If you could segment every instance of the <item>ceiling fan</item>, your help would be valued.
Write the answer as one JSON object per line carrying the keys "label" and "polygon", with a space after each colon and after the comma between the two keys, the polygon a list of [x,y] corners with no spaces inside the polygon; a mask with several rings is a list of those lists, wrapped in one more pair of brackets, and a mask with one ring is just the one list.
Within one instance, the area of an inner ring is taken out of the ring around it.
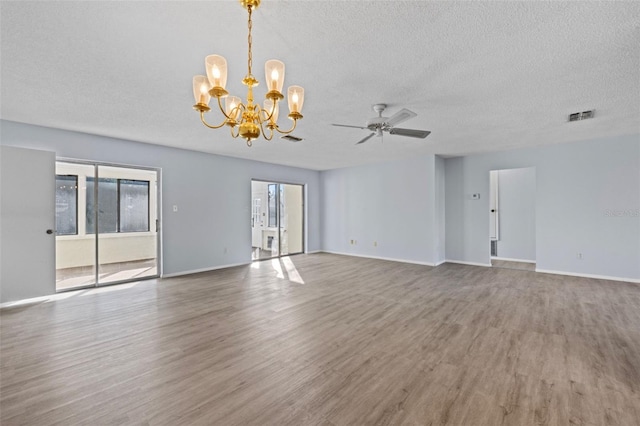
{"label": "ceiling fan", "polygon": [[378,113],[378,117],[374,117],[367,122],[365,126],[358,126],[338,124],[333,124],[333,126],[366,129],[373,132],[355,144],[360,144],[365,142],[374,136],[382,137],[384,131],[394,135],[404,136],[418,138],[425,138],[432,132],[423,130],[399,128],[394,126],[409,119],[417,116],[417,114],[407,109],[402,109],[390,117],[383,117],[382,114],[388,105],[385,104],[374,104],[372,109]]}

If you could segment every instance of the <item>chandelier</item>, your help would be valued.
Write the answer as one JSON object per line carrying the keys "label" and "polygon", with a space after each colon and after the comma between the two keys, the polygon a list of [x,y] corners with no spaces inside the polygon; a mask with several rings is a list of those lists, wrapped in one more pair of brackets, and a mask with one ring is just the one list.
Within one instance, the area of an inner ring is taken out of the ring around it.
{"label": "chandelier", "polygon": [[[260,4],[260,0],[238,0],[248,12],[248,72],[242,81],[247,87],[247,96],[244,104],[239,97],[229,95],[225,88],[227,77],[227,63],[224,57],[217,55],[207,56],[205,60],[206,76],[198,75],[193,78],[193,88],[195,101],[194,110],[199,111],[202,123],[209,128],[218,129],[224,126],[229,126],[233,138],[241,137],[245,139],[248,146],[252,146],[252,141],[262,136],[267,140],[272,140],[275,131],[281,134],[290,134],[296,127],[297,121],[303,118],[301,112],[304,100],[304,89],[299,86],[290,86],[287,91],[289,112],[288,116],[293,122],[292,128],[283,131],[277,124],[279,112],[278,102],[284,98],[282,91],[285,69],[284,63],[275,59],[265,62],[265,76],[268,90],[262,107],[254,103],[253,88],[259,84],[258,80],[252,75],[252,13]],[[219,109],[224,116],[222,123],[218,125],[212,125],[206,122],[204,114],[210,110],[209,103],[211,97],[216,97]],[[224,97],[224,107],[221,101]]]}

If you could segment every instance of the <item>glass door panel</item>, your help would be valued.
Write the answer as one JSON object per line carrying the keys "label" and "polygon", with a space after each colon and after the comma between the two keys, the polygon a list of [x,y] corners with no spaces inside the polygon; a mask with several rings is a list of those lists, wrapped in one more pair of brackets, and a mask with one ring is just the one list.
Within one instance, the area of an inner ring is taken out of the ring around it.
{"label": "glass door panel", "polygon": [[279,255],[278,211],[278,194],[277,189],[278,185],[274,183],[258,181],[252,181],[251,185],[252,205],[252,217],[251,221],[252,231],[252,260],[268,259]]}
{"label": "glass door panel", "polygon": [[280,251],[281,255],[303,253],[303,185],[279,184],[279,221]]}
{"label": "glass door panel", "polygon": [[87,220],[85,207],[87,200],[87,179],[93,179],[95,172],[95,165],[61,162],[56,162],[56,290],[59,291],[96,285],[96,270],[95,265],[96,251],[95,236],[88,233],[86,228]]}
{"label": "glass door panel", "polygon": [[[97,203],[87,203],[87,217],[92,217],[91,223],[87,222],[88,232],[95,233],[97,222],[98,236],[98,284],[113,283],[158,275],[157,259],[158,245],[156,224],[157,214],[157,171],[99,165],[97,180],[88,183],[93,190],[97,184]],[[96,211],[93,206],[98,206]]]}
{"label": "glass door panel", "polygon": [[280,255],[279,224],[279,185],[272,183],[267,184],[268,192],[268,208],[267,229],[265,234],[266,242],[266,248],[268,252],[264,257],[277,257]]}

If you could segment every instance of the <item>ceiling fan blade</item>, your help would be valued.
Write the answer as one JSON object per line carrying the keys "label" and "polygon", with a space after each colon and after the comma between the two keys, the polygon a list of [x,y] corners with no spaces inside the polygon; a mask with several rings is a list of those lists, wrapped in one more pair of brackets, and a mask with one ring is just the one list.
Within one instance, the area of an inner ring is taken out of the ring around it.
{"label": "ceiling fan blade", "polygon": [[355,144],[360,144],[365,142],[371,138],[375,135],[375,133],[371,133],[371,134],[364,138]]}
{"label": "ceiling fan blade", "polygon": [[300,142],[304,140],[303,138],[298,137],[291,134],[286,134],[282,136],[279,138],[293,142]]}
{"label": "ceiling fan blade", "polygon": [[334,126],[343,127],[354,128],[363,129],[367,129],[367,127],[357,126],[350,125],[336,124],[331,124]]}
{"label": "ceiling fan blade", "polygon": [[416,113],[407,109],[402,109],[388,119],[386,123],[389,127],[393,127],[396,125],[409,119],[417,116]]}
{"label": "ceiling fan blade", "polygon": [[390,134],[392,134],[417,138],[426,138],[431,132],[429,131],[412,129],[396,128],[391,128],[389,131]]}

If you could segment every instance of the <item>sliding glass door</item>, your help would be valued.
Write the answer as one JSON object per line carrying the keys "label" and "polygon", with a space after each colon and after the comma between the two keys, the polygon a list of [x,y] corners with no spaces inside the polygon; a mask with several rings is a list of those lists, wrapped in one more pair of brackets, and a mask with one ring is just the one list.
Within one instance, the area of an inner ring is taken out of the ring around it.
{"label": "sliding glass door", "polygon": [[285,255],[301,253],[304,251],[303,246],[303,185],[279,184],[279,229],[280,255]]}
{"label": "sliding glass door", "polygon": [[278,183],[252,180],[252,260],[265,259],[304,252],[304,185]]}
{"label": "sliding glass door", "polygon": [[107,165],[66,162],[57,162],[56,173],[56,271],[56,285],[58,291],[75,288],[129,281],[158,276],[158,237],[157,233],[158,205],[158,174],[156,170]]}
{"label": "sliding glass door", "polygon": [[96,171],[94,165],[62,162],[57,161],[56,167],[56,291],[96,285],[96,242],[95,237],[87,232],[87,193],[86,188],[87,178],[93,177]]}

